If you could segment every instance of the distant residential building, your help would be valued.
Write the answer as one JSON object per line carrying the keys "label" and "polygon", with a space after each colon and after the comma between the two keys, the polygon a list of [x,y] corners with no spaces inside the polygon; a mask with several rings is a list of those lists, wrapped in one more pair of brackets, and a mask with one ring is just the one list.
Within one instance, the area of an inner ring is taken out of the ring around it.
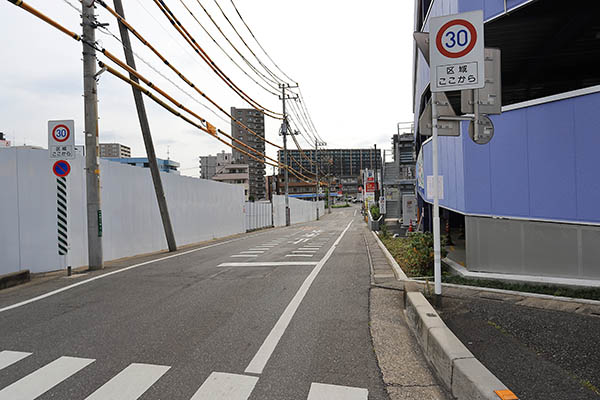
{"label": "distant residential building", "polygon": [[[258,200],[266,198],[265,187],[265,174],[264,157],[258,156],[256,153],[248,152],[264,162],[260,162],[234,149],[232,153],[234,163],[248,165],[249,181],[249,191],[248,198]],[[264,115],[260,112],[254,109],[238,109],[231,107],[231,115],[261,137],[265,138]],[[236,139],[264,154],[265,150],[265,142],[237,124],[232,119],[231,124],[232,136]],[[240,146],[234,143],[238,148]]]}
{"label": "distant residential building", "polygon": [[[297,150],[288,150],[288,160],[284,161],[283,151],[278,151],[278,160],[292,166],[296,170],[313,179],[317,164],[319,168],[322,180],[327,175],[332,175],[332,182],[336,182],[335,187],[332,185],[332,190],[340,191],[345,195],[356,195],[362,183],[361,171],[365,169],[380,170],[382,165],[382,158],[380,150],[376,150],[373,148],[365,149],[322,149],[317,152],[313,149],[309,149],[303,150],[304,156]],[[305,193],[314,192],[314,185],[302,184],[298,178],[297,190],[304,185],[306,189]],[[290,176],[290,185],[294,184],[294,177]],[[303,167],[298,166],[299,162]],[[312,173],[305,172],[310,170]]]}
{"label": "distant residential building", "polygon": [[2,132],[0,132],[0,147],[10,147],[11,145],[10,141],[7,140],[4,133]]}
{"label": "distant residential building", "polygon": [[210,155],[206,156],[199,156],[199,170],[201,179],[212,179],[213,177],[221,167],[228,165],[232,163],[232,153],[227,153],[223,151],[214,156]]}
{"label": "distant residential building", "polygon": [[131,151],[130,147],[117,143],[100,143],[99,148],[100,146],[100,158],[131,158]]}
{"label": "distant residential building", "polygon": [[[179,171],[180,163],[172,160],[166,160],[157,158],[157,163],[160,171],[167,173],[173,173],[179,175]],[[140,167],[149,168],[149,162],[147,158],[106,158],[107,160]]]}
{"label": "distant residential building", "polygon": [[226,183],[233,184],[239,184],[244,186],[244,193],[247,201],[250,197],[249,184],[249,166],[246,164],[230,164],[228,165],[220,166],[216,174],[212,178],[213,180]]}

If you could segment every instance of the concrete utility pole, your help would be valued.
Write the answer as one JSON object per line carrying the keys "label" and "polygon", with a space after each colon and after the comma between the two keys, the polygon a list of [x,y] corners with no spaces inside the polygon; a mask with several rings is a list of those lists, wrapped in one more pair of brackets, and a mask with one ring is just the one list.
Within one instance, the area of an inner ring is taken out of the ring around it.
{"label": "concrete utility pole", "polygon": [[291,220],[289,204],[289,178],[287,148],[287,141],[288,127],[286,109],[286,100],[294,98],[285,93],[286,89],[293,88],[297,88],[298,86],[292,86],[285,84],[279,84],[279,88],[281,88],[282,92],[281,98],[283,105],[283,120],[281,130],[281,134],[283,135],[284,153],[284,163],[286,166],[284,174],[285,184],[285,202],[286,222],[286,226],[289,226]]}
{"label": "concrete utility pole", "polygon": [[378,155],[377,148],[376,144],[374,144],[375,156],[375,186],[375,202],[379,202],[380,193],[379,188],[378,169],[377,167],[378,163]]}
{"label": "concrete utility pole", "polygon": [[[316,187],[315,202],[319,202],[320,182],[319,172],[320,165],[318,159],[319,161],[318,150],[319,146],[325,146],[326,144],[325,142],[321,142],[316,139],[315,140],[315,157],[316,183]],[[319,210],[317,206],[317,220],[319,220]]]}
{"label": "concrete utility pole", "polygon": [[[171,222],[167,203],[158,166],[154,147],[142,94],[139,89],[132,87],[133,93],[145,146],[154,187],[159,209],[168,246],[170,252],[177,251],[177,246]],[[133,53],[128,29],[119,20],[119,29],[127,64],[136,71],[135,59]],[[114,0],[115,12],[125,19],[123,6],[121,0]],[[138,78],[130,73],[130,79],[139,84]]]}
{"label": "concrete utility pole", "polygon": [[434,204],[433,209],[433,222],[434,244],[434,292],[438,299],[442,292],[441,280],[441,247],[440,228],[439,205],[439,188],[438,145],[438,97],[436,92],[432,92],[432,137],[433,179]]}
{"label": "concrete utility pole", "polygon": [[98,107],[96,73],[96,52],[94,47],[96,23],[94,12],[94,0],[82,0],[83,52],[84,96],[86,163],[86,176],[87,214],[88,236],[88,266],[90,270],[103,269],[102,222],[100,187],[99,150],[98,121]]}
{"label": "concrete utility pole", "polygon": [[328,213],[331,214],[331,210],[332,206],[331,201],[332,197],[331,196],[331,166],[333,163],[333,158],[330,158],[328,161]]}

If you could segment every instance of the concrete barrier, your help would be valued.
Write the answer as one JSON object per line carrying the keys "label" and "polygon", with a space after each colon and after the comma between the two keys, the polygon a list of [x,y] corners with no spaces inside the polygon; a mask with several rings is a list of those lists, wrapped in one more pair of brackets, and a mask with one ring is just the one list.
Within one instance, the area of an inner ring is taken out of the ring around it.
{"label": "concrete barrier", "polygon": [[494,392],[500,390],[507,390],[509,389],[483,365],[473,355],[452,332],[445,324],[434,309],[421,292],[405,292],[405,309],[408,323],[415,333],[417,340],[422,347],[426,358],[430,363],[440,379],[454,398],[462,400],[481,399],[497,400],[501,398]]}

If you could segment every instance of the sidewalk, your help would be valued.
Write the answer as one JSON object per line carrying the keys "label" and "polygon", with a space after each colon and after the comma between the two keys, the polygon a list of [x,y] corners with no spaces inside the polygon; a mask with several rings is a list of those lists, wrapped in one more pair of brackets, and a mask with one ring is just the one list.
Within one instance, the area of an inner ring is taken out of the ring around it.
{"label": "sidewalk", "polygon": [[377,244],[371,233],[365,227],[364,235],[372,263],[372,283],[370,293],[370,325],[374,348],[386,388],[391,400],[441,400],[450,399],[430,369],[417,341],[407,324],[404,312],[403,296],[402,291],[380,287],[378,285],[384,286],[388,283],[397,282],[394,274],[383,252]]}

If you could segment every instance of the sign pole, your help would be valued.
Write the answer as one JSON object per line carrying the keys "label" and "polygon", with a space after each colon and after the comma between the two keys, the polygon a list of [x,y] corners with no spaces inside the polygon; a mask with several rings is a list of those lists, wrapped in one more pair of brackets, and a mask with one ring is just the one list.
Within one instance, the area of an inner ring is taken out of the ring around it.
{"label": "sign pole", "polygon": [[437,93],[433,91],[432,96],[432,148],[433,170],[433,196],[434,200],[433,211],[433,223],[434,245],[434,269],[435,295],[440,296],[442,292],[441,283],[441,251],[440,228],[439,205],[439,191],[438,166],[438,102]]}

